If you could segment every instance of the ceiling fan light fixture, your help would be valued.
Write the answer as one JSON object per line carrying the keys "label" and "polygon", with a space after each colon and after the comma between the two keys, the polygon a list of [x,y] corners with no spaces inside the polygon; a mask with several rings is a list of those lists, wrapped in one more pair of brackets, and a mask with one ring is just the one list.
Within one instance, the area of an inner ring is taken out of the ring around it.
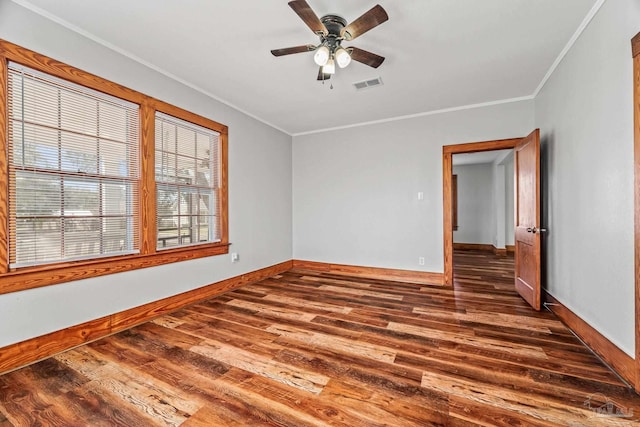
{"label": "ceiling fan light fixture", "polygon": [[335,62],[333,58],[330,58],[327,62],[323,67],[322,69],[324,74],[328,74],[331,75],[335,74]]}
{"label": "ceiling fan light fixture", "polygon": [[330,52],[329,48],[325,45],[323,45],[316,49],[314,56],[314,60],[317,65],[321,66],[325,66],[329,60],[330,56]]}
{"label": "ceiling fan light fixture", "polygon": [[340,47],[336,50],[335,55],[335,59],[337,63],[340,68],[344,68],[348,66],[350,64],[351,60],[351,56],[346,49]]}
{"label": "ceiling fan light fixture", "polygon": [[271,50],[272,55],[276,57],[314,51],[314,62],[320,67],[317,80],[328,80],[336,71],[336,62],[341,69],[347,67],[352,60],[377,69],[386,59],[379,55],[351,46],[344,48],[340,45],[344,41],[351,41],[375,28],[389,19],[388,15],[382,6],[376,5],[350,23],[340,16],[333,14],[327,14],[319,18],[305,0],[293,0],[288,2],[289,6],[319,39],[319,44],[313,45],[309,44]]}

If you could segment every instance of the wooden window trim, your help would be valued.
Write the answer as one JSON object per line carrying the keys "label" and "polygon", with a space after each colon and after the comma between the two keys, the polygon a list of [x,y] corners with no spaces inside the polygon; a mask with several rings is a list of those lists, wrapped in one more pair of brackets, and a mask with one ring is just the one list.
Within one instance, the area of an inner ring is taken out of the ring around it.
{"label": "wooden window trim", "polygon": [[[229,240],[228,231],[228,127],[222,124],[65,64],[9,42],[0,39],[0,294],[149,267],[228,253]],[[7,156],[8,152],[7,93],[7,65],[9,60],[98,91],[138,104],[140,108],[141,131],[140,136],[140,165],[141,169],[139,211],[138,219],[140,238],[140,254],[118,256],[72,262],[64,262],[10,270],[8,252],[8,171]],[[220,201],[220,216],[221,242],[168,249],[156,252],[156,228],[155,209],[156,205],[155,170],[155,111],[162,112],[207,128],[219,132],[221,178]]]}

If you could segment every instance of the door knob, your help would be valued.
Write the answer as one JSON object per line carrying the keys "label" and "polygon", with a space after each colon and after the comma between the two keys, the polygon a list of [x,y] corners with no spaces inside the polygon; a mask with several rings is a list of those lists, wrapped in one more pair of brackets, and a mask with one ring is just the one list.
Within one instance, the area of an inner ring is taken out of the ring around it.
{"label": "door knob", "polygon": [[547,230],[543,228],[533,227],[527,227],[526,231],[534,234],[539,233],[546,232]]}

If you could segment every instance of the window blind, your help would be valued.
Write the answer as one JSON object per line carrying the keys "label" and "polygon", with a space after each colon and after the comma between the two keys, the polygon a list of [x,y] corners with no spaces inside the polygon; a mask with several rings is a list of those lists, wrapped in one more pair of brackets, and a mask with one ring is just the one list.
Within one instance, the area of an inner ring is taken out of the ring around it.
{"label": "window blind", "polygon": [[186,246],[220,241],[220,205],[219,201],[220,179],[220,148],[219,133],[201,126],[158,112],[155,117],[155,167],[156,187],[157,249]]}
{"label": "window blind", "polygon": [[134,104],[14,63],[9,63],[8,75],[9,226],[10,267],[16,267],[134,253],[138,253],[139,239],[137,229],[139,162],[139,106]]}

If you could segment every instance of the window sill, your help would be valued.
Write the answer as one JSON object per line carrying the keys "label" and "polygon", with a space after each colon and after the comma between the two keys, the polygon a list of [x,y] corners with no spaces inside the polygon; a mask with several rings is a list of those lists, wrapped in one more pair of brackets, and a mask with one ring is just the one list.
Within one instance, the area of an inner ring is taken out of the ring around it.
{"label": "window sill", "polygon": [[129,255],[86,261],[71,262],[32,267],[25,267],[0,275],[0,294],[13,292],[78,280],[102,276],[110,274],[145,268],[228,253],[229,243],[217,243],[171,249],[166,249],[153,254]]}

